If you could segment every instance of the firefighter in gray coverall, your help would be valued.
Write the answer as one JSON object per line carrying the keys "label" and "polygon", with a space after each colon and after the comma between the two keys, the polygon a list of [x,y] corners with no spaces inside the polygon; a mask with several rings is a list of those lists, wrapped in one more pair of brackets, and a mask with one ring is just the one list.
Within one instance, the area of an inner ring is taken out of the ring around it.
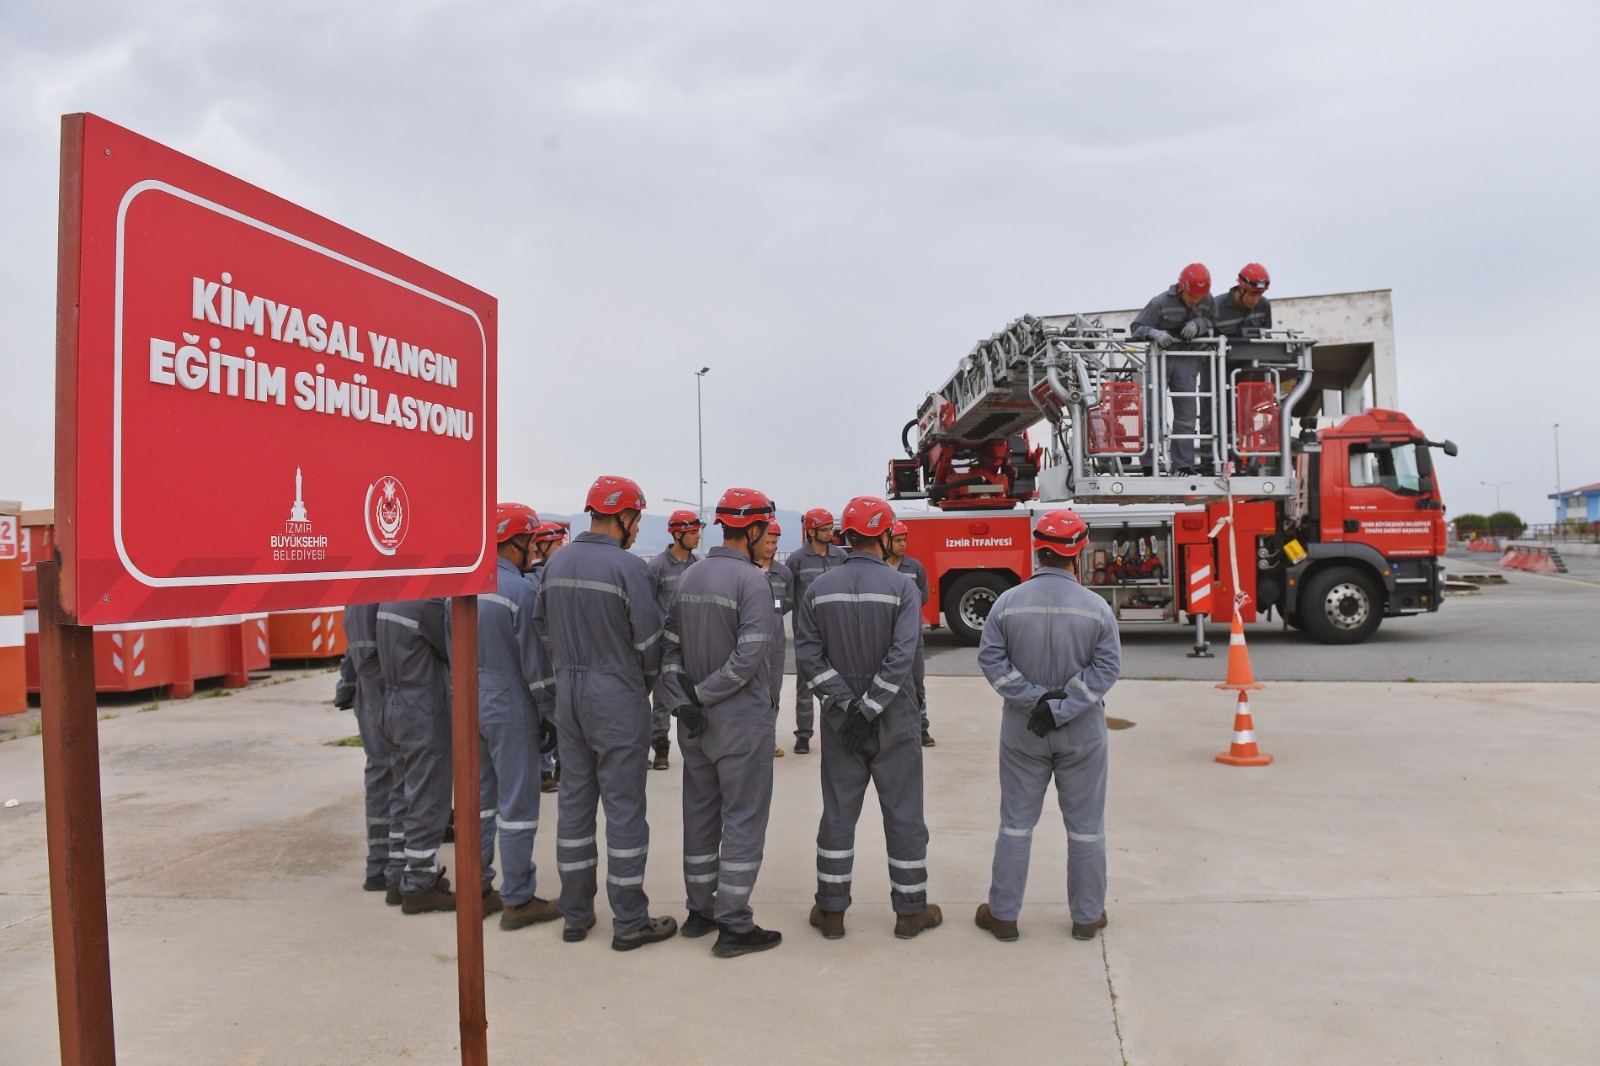
{"label": "firefighter in gray coverall", "polygon": [[554,669],[560,767],[556,860],[561,882],[560,904],[566,942],[583,941],[594,924],[599,857],[596,842],[598,806],[603,802],[606,814],[607,890],[613,916],[613,949],[628,950],[675,936],[678,923],[671,917],[650,918],[643,883],[649,844],[645,791],[650,729],[649,691],[659,672],[663,624],[644,561],[625,550],[634,542],[646,503],[637,483],[623,477],[601,476],[589,490],[585,507],[592,525],[545,564],[533,620]]}
{"label": "firefighter in gray coverall", "polygon": [[[547,680],[545,687],[548,703],[540,705],[543,709],[540,722],[541,780],[541,793],[557,792],[558,767],[556,753],[556,729],[554,717],[555,684],[553,676]],[[566,538],[566,527],[556,522],[543,522],[536,528],[533,538],[533,556],[525,575],[538,589],[544,566],[552,555],[562,547]]]}
{"label": "firefighter in gray coverall", "polygon": [[[896,521],[893,527],[890,554],[887,560],[892,567],[912,580],[917,589],[921,606],[925,607],[930,597],[930,588],[925,569],[921,562],[907,555],[910,528],[902,521]],[[925,651],[923,626],[919,622],[918,646],[913,675],[913,682],[920,716],[921,744],[925,747],[936,747],[936,741],[931,737],[927,710],[925,680]]]}
{"label": "firefighter in gray coverall", "polygon": [[[540,719],[553,711],[553,692],[541,644],[532,626],[538,586],[523,575],[532,555],[531,541],[540,523],[535,511],[521,503],[502,503],[497,506],[494,534],[498,547],[496,591],[478,596],[478,631],[481,866],[485,916],[501,910],[500,928],[511,930],[560,917],[558,907],[536,895],[536,869],[532,854],[540,809],[538,770]],[[497,831],[503,878],[498,895],[492,889]]]}
{"label": "firefighter in gray coverall", "polygon": [[[669,516],[668,531],[674,543],[648,561],[651,583],[662,618],[666,617],[682,576],[698,559],[693,550],[699,546],[703,523],[695,512],[681,508]],[[651,721],[651,743],[654,753],[650,766],[654,770],[667,770],[670,765],[670,708],[667,704],[662,684],[658,681],[653,691]]]}
{"label": "firefighter in gray coverall", "polygon": [[877,792],[884,822],[896,936],[907,940],[943,921],[939,906],[927,902],[927,846],[919,717],[911,681],[921,623],[919,597],[911,582],[885,564],[895,516],[887,503],[875,497],[856,497],[845,509],[841,525],[852,549],[846,563],[817,578],[798,601],[795,646],[798,669],[823,701],[822,768],[823,811],[817,838],[817,895],[809,920],[829,940],[844,936],[844,912],[850,905],[856,827],[869,781]]}
{"label": "firefighter in gray coverall", "polygon": [[[842,564],[848,554],[833,542],[833,515],[824,508],[815,508],[802,515],[802,547],[789,555],[785,564],[793,578],[793,593],[797,603],[812,582],[820,575]],[[795,705],[796,724],[794,750],[796,754],[807,754],[810,750],[810,739],[814,734],[814,715],[813,692],[802,683],[797,669]]]}
{"label": "firefighter in gray coverall", "polygon": [[346,660],[355,674],[354,710],[365,758],[364,783],[368,851],[364,889],[368,891],[393,891],[395,904],[401,903],[398,888],[404,866],[403,796],[391,738],[385,727],[384,689],[376,642],[376,603],[346,606],[343,619],[347,642]]}
{"label": "firefighter in gray coverall", "polygon": [[401,821],[405,866],[397,888],[404,914],[455,910],[455,899],[437,856],[452,809],[452,753],[450,672],[445,599],[380,602],[376,616],[376,644],[385,692],[385,723],[395,749],[395,762],[404,792],[404,815]]}
{"label": "firefighter in gray coverall", "polygon": [[[778,565],[775,558],[782,529],[775,518],[768,525],[766,534],[757,555],[757,561],[765,574],[771,590],[774,619],[774,634],[771,651],[770,675],[773,714],[778,714],[788,641],[783,616],[792,612],[795,604],[793,575],[786,566]],[[783,748],[775,746],[774,755],[779,758],[785,754]]]}
{"label": "firefighter in gray coverall", "polygon": [[1074,939],[1092,939],[1105,924],[1106,860],[1104,821],[1108,760],[1104,697],[1120,675],[1120,642],[1115,619],[1106,601],[1077,581],[1078,561],[1089,537],[1083,519],[1070,510],[1056,510],[1039,519],[1032,540],[1039,568],[1025,581],[1002,594],[993,605],[982,633],[979,667],[1003,699],[999,762],[1001,806],[988,902],[979,906],[974,922],[1003,941],[1014,940],[1028,872],[1032,834],[1052,778],[1068,835],[1068,895]]}
{"label": "firefighter in gray coverall", "polygon": [[720,931],[712,952],[722,958],[776,948],[782,935],[755,925],[750,899],[762,862],[771,801],[775,723],[769,678],[774,616],[769,583],[753,559],[776,509],[768,497],[754,489],[732,488],[719,499],[714,522],[723,526],[723,543],[683,577],[668,617],[662,667],[665,691],[678,717],[683,770],[684,875],[689,915],[681,930],[690,938]]}
{"label": "firefighter in gray coverall", "polygon": [[[1131,339],[1150,342],[1153,351],[1211,335],[1215,318],[1209,270],[1202,264],[1194,263],[1183,268],[1177,283],[1149,301],[1130,325]],[[1210,400],[1200,403],[1195,397],[1170,394],[1210,390],[1209,362],[1205,356],[1172,354],[1166,357],[1166,382],[1172,404],[1171,447],[1172,474],[1185,477],[1196,473],[1195,442],[1190,435],[1195,434],[1197,411],[1201,433],[1212,433]],[[1146,452],[1145,464],[1153,466],[1152,456]]]}

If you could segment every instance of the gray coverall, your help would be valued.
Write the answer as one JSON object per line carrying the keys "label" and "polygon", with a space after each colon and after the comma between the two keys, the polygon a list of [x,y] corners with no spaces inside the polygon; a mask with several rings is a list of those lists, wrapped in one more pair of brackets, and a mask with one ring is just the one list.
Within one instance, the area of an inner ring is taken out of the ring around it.
{"label": "gray coverall", "polygon": [[615,935],[622,936],[645,927],[649,899],[642,888],[649,842],[645,792],[650,728],[649,692],[659,672],[663,624],[644,561],[622,549],[614,537],[589,530],[579,534],[545,565],[533,619],[555,674],[559,756],[561,767],[556,855],[561,884],[559,905],[568,926],[585,927],[593,920],[598,860],[596,841],[597,808],[603,801],[606,813],[607,885]]}
{"label": "gray coverall", "polygon": [[[843,564],[850,554],[837,545],[829,545],[826,555],[819,555],[807,542],[787,557],[784,564],[793,576],[793,594],[797,605],[813,581],[820,575]],[[805,683],[797,661],[797,679],[795,705],[796,725],[794,737],[808,739],[814,735],[814,713],[813,692]]]}
{"label": "gray coverall", "polygon": [[[666,618],[681,579],[690,566],[700,559],[692,553],[687,561],[679,561],[668,548],[648,560],[651,585],[662,617]],[[652,693],[651,730],[651,744],[656,751],[666,751],[670,745],[671,708],[665,701],[662,685],[658,679]]]}
{"label": "gray coverall", "polygon": [[[823,812],[818,830],[816,904],[825,911],[842,912],[850,906],[855,834],[868,782],[875,786],[884,822],[893,910],[900,915],[919,914],[926,905],[928,831],[924,819],[923,761],[918,711],[910,684],[920,628],[920,611],[914,586],[874,554],[855,552],[846,563],[817,578],[799,599],[795,640],[797,667],[823,701],[822,768]],[[847,717],[842,702],[857,698],[862,713],[875,722],[875,730],[858,753],[848,753],[838,735]]]}
{"label": "gray coverall", "polygon": [[[1175,284],[1151,300],[1130,325],[1130,337],[1135,340],[1149,340],[1152,331],[1164,331],[1174,336],[1175,347],[1184,345],[1179,333],[1190,319],[1196,320],[1199,338],[1212,334],[1215,313],[1212,299],[1209,295],[1200,299],[1193,309],[1187,308]],[[1195,464],[1195,443],[1193,439],[1180,439],[1179,435],[1195,434],[1197,410],[1202,434],[1213,433],[1210,401],[1200,405],[1194,396],[1172,396],[1171,459],[1174,469],[1193,468]],[[1166,354],[1166,383],[1169,393],[1197,391],[1197,386],[1210,391],[1209,359],[1201,356],[1178,355]]]}
{"label": "gray coverall", "polygon": [[1223,296],[1214,298],[1214,316],[1212,320],[1216,333],[1231,340],[1244,339],[1248,330],[1253,332],[1272,329],[1272,317],[1269,299],[1263,296],[1253,310],[1248,310],[1236,303],[1234,298],[1238,290],[1236,286]]}
{"label": "gray coverall", "polygon": [[[556,690],[554,675],[549,669],[549,662],[547,654],[545,660],[548,676],[540,685],[540,690],[536,695],[536,701],[541,711],[541,726],[545,720],[554,723],[555,690]],[[557,763],[557,753],[553,750],[547,753],[540,752],[540,774],[554,774]],[[543,562],[535,562],[523,576],[533,584],[536,594],[542,580]]]}
{"label": "gray coverall", "polygon": [[[992,608],[982,634],[978,664],[1003,699],[999,760],[1001,795],[1000,825],[995,847],[989,903],[994,918],[1014,922],[1019,915],[1028,873],[1032,833],[1039,819],[1047,786],[1053,777],[1068,837],[1068,899],[1073,922],[1094,923],[1104,909],[1106,882],[1104,819],[1108,765],[1104,697],[1120,675],[1120,642],[1115,619],[1107,603],[1060,568],[1038,568],[1029,579],[1002,594]],[[1064,691],[1066,696],[1049,703],[1059,727],[1041,738],[1026,728],[1031,712],[1047,691]]]}
{"label": "gray coverall", "polygon": [[389,886],[398,886],[405,863],[403,826],[404,796],[395,758],[395,747],[386,727],[384,686],[377,648],[377,603],[346,606],[343,617],[347,643],[346,659],[354,670],[356,687],[354,710],[365,757],[364,786],[368,852],[366,871],[368,878],[382,874]]}
{"label": "gray coverall", "polygon": [[[918,644],[912,679],[919,711],[921,732],[926,733],[929,729],[925,684],[925,627],[922,623],[919,606]],[[917,559],[905,555],[898,563],[896,569],[912,579],[917,589],[921,607],[925,607],[930,597],[930,589],[925,568]]]}
{"label": "gray coverall", "polygon": [[771,801],[776,717],[768,683],[774,619],[771,588],[758,566],[736,549],[721,546],[711,549],[705,561],[684,576],[668,617],[662,667],[665,695],[674,708],[690,703],[687,693],[692,688],[709,724],[705,733],[692,739],[680,721],[679,742],[683,763],[684,875],[688,908],[706,914],[731,931],[747,932],[754,927],[750,896],[762,863]]}
{"label": "gray coverall", "polygon": [[788,639],[783,616],[793,611],[795,603],[794,577],[785,565],[772,564],[765,573],[770,588],[774,617],[774,626],[769,671],[770,691],[774,715],[778,712]]}
{"label": "gray coverall", "polygon": [[417,894],[433,888],[443,871],[437,857],[452,808],[452,749],[450,672],[445,599],[380,602],[376,616],[377,651],[385,690],[386,731],[392,739],[404,794],[403,835],[405,866],[399,885],[403,894]]}
{"label": "gray coverall", "polygon": [[536,893],[536,867],[532,856],[540,809],[539,724],[542,713],[553,712],[553,691],[542,647],[532,623],[538,588],[504,557],[497,560],[497,590],[478,596],[480,788],[480,819],[483,891],[487,892],[493,881],[496,829],[498,834],[503,876],[500,895],[506,906],[524,906]]}

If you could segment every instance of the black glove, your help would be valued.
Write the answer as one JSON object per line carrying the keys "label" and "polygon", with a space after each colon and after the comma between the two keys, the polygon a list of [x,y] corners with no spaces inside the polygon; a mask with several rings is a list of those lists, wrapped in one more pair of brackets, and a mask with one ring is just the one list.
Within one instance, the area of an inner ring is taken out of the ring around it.
{"label": "black glove", "polygon": [[1042,738],[1059,727],[1048,701],[1064,698],[1066,693],[1059,690],[1052,690],[1045,693],[1031,713],[1027,725],[1030,731]]}
{"label": "black glove", "polygon": [[703,711],[698,705],[691,703],[677,708],[671,713],[678,718],[685,728],[685,734],[688,739],[697,739],[706,732],[710,724]]}
{"label": "black glove", "polygon": [[557,747],[557,728],[553,719],[548,717],[541,717],[539,729],[539,749],[541,754],[550,754],[555,752]]}
{"label": "black glove", "polygon": [[875,730],[876,720],[867,718],[854,699],[845,703],[846,713],[844,722],[837,732],[846,751],[852,754],[858,753]]}

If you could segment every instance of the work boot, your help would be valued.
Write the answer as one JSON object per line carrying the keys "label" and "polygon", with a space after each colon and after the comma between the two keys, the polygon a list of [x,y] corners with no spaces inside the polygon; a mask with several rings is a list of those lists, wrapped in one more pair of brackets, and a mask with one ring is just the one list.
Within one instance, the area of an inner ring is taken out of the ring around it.
{"label": "work boot", "polygon": [[820,931],[825,939],[839,939],[844,937],[845,933],[843,911],[832,912],[821,909],[820,905],[814,904],[809,916],[809,924]]}
{"label": "work boot", "polygon": [[683,936],[690,938],[698,938],[714,931],[718,931],[720,927],[713,917],[701,911],[690,909],[686,920],[680,930]]}
{"label": "work boot", "polygon": [[500,929],[510,931],[529,925],[553,921],[561,916],[559,908],[549,901],[535,896],[523,904],[506,906],[499,919]]}
{"label": "work boot", "polygon": [[1085,940],[1093,940],[1097,931],[1105,927],[1108,923],[1107,915],[1103,910],[1098,919],[1089,923],[1081,923],[1073,922],[1071,934],[1074,939]]}
{"label": "work boot", "polygon": [[363,883],[363,891],[372,892],[385,891],[388,887],[384,873],[379,873],[366,878]]}
{"label": "work boot", "polygon": [[922,932],[936,927],[942,924],[942,912],[938,905],[926,904],[921,912],[911,915],[898,915],[893,933],[897,938],[906,939],[914,938]]}
{"label": "work boot", "polygon": [[596,920],[595,916],[591,916],[584,925],[565,924],[563,931],[563,941],[570,943],[581,942],[585,940],[589,930],[595,926]]}
{"label": "work boot", "polygon": [[455,910],[455,897],[446,877],[441,876],[431,888],[419,893],[402,893],[402,913],[409,915],[430,912],[450,912]]}
{"label": "work boot", "polygon": [[666,770],[670,768],[669,755],[669,748],[663,746],[655,749],[653,758],[650,765],[651,770]]}
{"label": "work boot", "polygon": [[796,755],[809,754],[810,752],[809,738],[805,737],[796,737],[793,750]]}
{"label": "work boot", "polygon": [[678,925],[675,919],[669,916],[648,919],[643,927],[628,934],[614,935],[611,947],[617,951],[629,951],[645,945],[670,939],[678,933]]}
{"label": "work boot", "polygon": [[549,772],[541,772],[540,792],[545,793],[555,793],[558,789],[558,783],[554,774]]}
{"label": "work boot", "polygon": [[399,888],[398,883],[387,886],[385,901],[386,905],[391,906],[399,906],[403,903],[402,895]]}
{"label": "work boot", "polygon": [[749,931],[738,933],[723,928],[713,948],[713,954],[722,958],[730,958],[745,954],[768,950],[779,945],[782,939],[782,932],[766,930],[756,925]]}
{"label": "work boot", "polygon": [[490,916],[503,910],[503,900],[496,889],[490,888],[483,892],[482,918],[486,919]]}
{"label": "work boot", "polygon": [[921,745],[925,748],[931,748],[936,746],[936,742],[929,732],[925,730],[921,734]]}
{"label": "work boot", "polygon": [[994,917],[987,902],[978,906],[975,918],[975,924],[980,928],[992,933],[996,939],[1005,942],[1015,941],[1020,937],[1016,920],[1006,921]]}
{"label": "work boot", "polygon": [[455,813],[453,808],[448,819],[443,838],[443,843],[453,843],[455,840]]}

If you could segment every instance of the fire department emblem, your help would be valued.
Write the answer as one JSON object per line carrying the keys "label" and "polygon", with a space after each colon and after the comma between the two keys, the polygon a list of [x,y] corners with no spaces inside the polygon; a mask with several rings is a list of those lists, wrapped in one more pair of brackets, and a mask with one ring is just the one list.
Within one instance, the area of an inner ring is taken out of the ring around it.
{"label": "fire department emblem", "polygon": [[393,555],[406,536],[409,529],[410,519],[409,499],[403,486],[396,477],[386,476],[369,486],[366,497],[365,514],[367,532],[376,549],[386,555]]}

